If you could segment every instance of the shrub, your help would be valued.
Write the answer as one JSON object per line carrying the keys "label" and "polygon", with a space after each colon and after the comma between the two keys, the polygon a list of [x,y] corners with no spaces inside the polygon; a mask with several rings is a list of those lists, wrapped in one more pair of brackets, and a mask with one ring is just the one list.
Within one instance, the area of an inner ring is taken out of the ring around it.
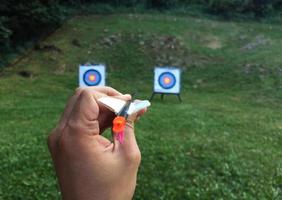
{"label": "shrub", "polygon": [[253,0],[253,11],[257,17],[263,17],[268,15],[273,12],[274,8],[273,7],[273,3],[274,5],[275,1],[269,0]]}
{"label": "shrub", "polygon": [[256,17],[263,17],[268,15],[272,13],[274,9],[273,5],[276,2],[281,0],[207,0],[208,9],[212,12],[216,14],[228,16],[232,15],[235,13],[239,13],[243,14],[248,13],[254,13]]}
{"label": "shrub", "polygon": [[0,11],[2,13],[2,17],[0,19],[0,38],[1,50],[4,51],[10,46],[16,46],[29,40],[44,34],[60,24],[63,18],[63,11],[59,5],[57,1],[51,0],[34,0],[30,1],[12,0],[4,0],[1,2]]}
{"label": "shrub", "polygon": [[177,3],[178,5],[178,0],[151,0],[150,3],[150,5],[152,8],[165,9],[176,7]]}
{"label": "shrub", "polygon": [[10,48],[9,47],[9,40],[11,33],[12,33],[10,29],[8,29],[6,24],[7,20],[8,19],[4,17],[0,17],[0,51],[4,51],[2,50]]}
{"label": "shrub", "polygon": [[211,12],[218,14],[224,14],[224,15],[237,12],[241,12],[245,10],[248,4],[248,1],[244,0],[208,0],[208,7]]}

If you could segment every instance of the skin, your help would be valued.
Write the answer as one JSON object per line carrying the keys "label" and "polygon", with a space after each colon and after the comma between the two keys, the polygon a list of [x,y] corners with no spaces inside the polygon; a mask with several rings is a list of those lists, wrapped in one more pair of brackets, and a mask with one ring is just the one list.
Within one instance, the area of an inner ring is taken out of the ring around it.
{"label": "skin", "polygon": [[141,159],[141,155],[134,134],[134,121],[147,110],[143,110],[129,118],[126,125],[124,143],[120,144],[113,136],[113,143],[101,135],[105,129],[110,127],[115,116],[112,112],[97,102],[97,99],[106,96],[111,96],[125,100],[131,100],[131,95],[124,95],[112,88],[108,87],[93,87],[86,89],[77,89],[75,93],[70,99],[67,104],[64,112],[59,122],[49,136],[48,141],[49,150],[50,150],[61,191],[63,200],[127,200],[132,199],[136,185],[137,172]]}

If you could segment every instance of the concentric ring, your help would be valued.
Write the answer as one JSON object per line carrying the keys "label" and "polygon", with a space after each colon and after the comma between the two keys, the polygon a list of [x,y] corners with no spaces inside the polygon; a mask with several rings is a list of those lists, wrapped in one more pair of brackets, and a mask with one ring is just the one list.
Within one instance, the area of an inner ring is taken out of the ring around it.
{"label": "concentric ring", "polygon": [[174,75],[175,74],[173,74],[170,72],[163,72],[159,77],[158,81],[160,86],[165,89],[170,89],[174,87],[176,83],[176,79]]}
{"label": "concentric ring", "polygon": [[83,77],[83,79],[84,83],[88,86],[97,86],[101,81],[101,75],[99,71],[92,69],[87,70],[84,74]]}

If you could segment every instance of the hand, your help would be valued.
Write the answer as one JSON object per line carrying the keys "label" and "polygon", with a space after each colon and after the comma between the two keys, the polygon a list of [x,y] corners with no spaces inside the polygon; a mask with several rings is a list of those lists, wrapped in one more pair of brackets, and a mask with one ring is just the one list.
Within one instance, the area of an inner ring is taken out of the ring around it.
{"label": "hand", "polygon": [[61,118],[56,128],[53,130],[48,139],[48,144],[51,154],[62,194],[63,199],[68,200],[125,200],[132,199],[136,185],[136,181],[137,173],[141,158],[141,155],[134,134],[134,122],[137,117],[145,112],[145,109],[136,115],[131,117],[125,129],[125,134],[124,143],[121,144],[113,138],[113,143],[104,137],[100,135],[106,128],[110,127],[115,115],[96,101],[103,96],[113,96],[125,100],[130,100],[130,95],[123,95],[114,89],[107,87],[92,87],[87,89],[78,89],[70,99]]}

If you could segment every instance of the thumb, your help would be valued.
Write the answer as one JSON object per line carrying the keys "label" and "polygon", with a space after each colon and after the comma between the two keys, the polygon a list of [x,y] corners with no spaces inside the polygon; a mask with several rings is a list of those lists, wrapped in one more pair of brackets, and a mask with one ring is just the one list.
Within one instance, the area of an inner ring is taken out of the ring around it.
{"label": "thumb", "polygon": [[71,131],[71,132],[76,133],[80,133],[95,134],[95,135],[99,134],[99,125],[97,120],[99,111],[99,108],[95,100],[93,93],[89,90],[83,90],[75,103],[72,111],[70,114],[67,124]]}

